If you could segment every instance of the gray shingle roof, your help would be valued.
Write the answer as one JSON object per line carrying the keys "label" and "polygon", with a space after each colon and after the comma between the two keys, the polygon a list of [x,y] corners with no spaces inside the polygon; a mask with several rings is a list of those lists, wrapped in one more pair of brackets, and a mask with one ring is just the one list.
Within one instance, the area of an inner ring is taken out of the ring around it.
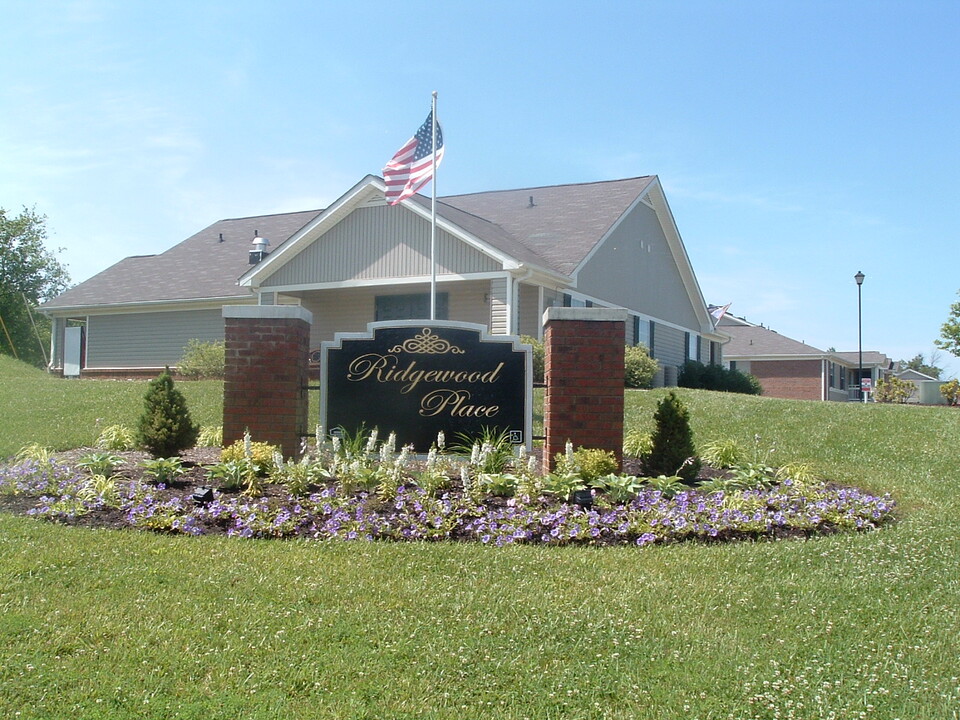
{"label": "gray shingle roof", "polygon": [[[527,188],[450,196],[438,199],[438,215],[511,258],[569,276],[623,214],[655,180],[654,175],[621,180]],[[275,250],[323,211],[313,211],[221,220],[159,255],[132,257],[120,262],[42,306],[46,310],[128,304],[198,300],[213,298],[250,298],[249,288],[236,285],[237,279],[250,269],[248,257],[255,230],[271,241],[271,250]],[[430,199],[418,194],[413,200],[429,208]]]}
{"label": "gray shingle roof", "polygon": [[723,325],[723,331],[731,336],[731,340],[723,346],[723,354],[726,358],[770,355],[777,356],[794,355],[798,356],[825,355],[824,351],[814,347],[787,337],[766,328],[757,326]]}
{"label": "gray shingle roof", "polygon": [[159,255],[128,257],[42,306],[44,310],[77,307],[214,298],[250,298],[250,289],[236,285],[236,279],[249,268],[248,260],[255,231],[270,241],[272,250],[320,213],[320,210],[222,220],[211,225]]}
{"label": "gray shingle roof", "polygon": [[655,180],[654,175],[621,180],[517,189],[443,197],[444,203],[498,226],[519,245],[550,269],[570,276],[597,243],[640,195]]}

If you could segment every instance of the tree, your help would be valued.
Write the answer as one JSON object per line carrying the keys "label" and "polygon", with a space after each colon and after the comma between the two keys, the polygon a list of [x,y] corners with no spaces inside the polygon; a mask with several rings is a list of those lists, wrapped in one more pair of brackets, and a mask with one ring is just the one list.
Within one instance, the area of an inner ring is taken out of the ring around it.
{"label": "tree", "polygon": [[941,337],[933,342],[939,348],[947,351],[956,356],[960,356],[960,302],[956,302],[951,305],[947,321],[941,326]]}
{"label": "tree", "polygon": [[9,217],[6,210],[0,207],[0,321],[0,353],[14,356],[42,368],[45,364],[45,349],[49,347],[50,331],[50,320],[36,312],[36,306],[60,294],[69,285],[69,277],[65,268],[45,246],[47,235],[45,224],[46,218],[25,207],[17,217]]}
{"label": "tree", "polygon": [[930,360],[926,361],[922,353],[918,354],[909,361],[902,360],[898,361],[903,369],[912,369],[927,375],[935,379],[939,379],[943,370],[937,364],[939,361],[939,351],[935,351],[931,355]]}

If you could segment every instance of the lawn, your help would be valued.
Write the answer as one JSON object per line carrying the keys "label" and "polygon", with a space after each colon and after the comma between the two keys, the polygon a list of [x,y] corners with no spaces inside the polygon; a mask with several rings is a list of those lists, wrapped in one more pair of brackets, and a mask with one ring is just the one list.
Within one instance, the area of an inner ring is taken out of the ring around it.
{"label": "lawn", "polygon": [[[71,528],[0,513],[0,715],[26,718],[879,718],[960,718],[960,569],[960,503],[954,449],[960,446],[960,413],[948,409],[798,402],[683,391],[698,442],[730,436],[750,445],[758,433],[773,462],[806,460],[836,480],[897,497],[901,519],[895,526],[868,534],[842,534],[802,541],[608,548],[272,541],[175,537],[136,532]],[[55,380],[0,360],[0,410],[5,422],[0,456],[34,440],[61,448],[94,442],[94,421],[135,423],[145,384]],[[216,423],[220,411],[216,383],[179,383],[200,422]],[[627,427],[648,429],[660,391],[629,391]]]}

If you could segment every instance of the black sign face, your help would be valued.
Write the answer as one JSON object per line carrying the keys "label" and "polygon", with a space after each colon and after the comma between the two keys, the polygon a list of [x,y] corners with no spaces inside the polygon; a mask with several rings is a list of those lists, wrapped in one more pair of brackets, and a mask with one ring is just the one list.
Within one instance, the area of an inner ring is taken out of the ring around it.
{"label": "black sign face", "polygon": [[513,442],[531,447],[532,399],[531,349],[514,337],[488,335],[484,326],[456,322],[405,321],[369,324],[367,334],[340,334],[322,347],[321,421],[328,432],[341,429],[353,435],[362,427],[371,430],[376,426],[382,438],[395,431],[398,447],[412,444],[416,452],[427,452],[442,430],[449,446],[459,442],[459,436],[479,437],[486,429],[509,433]]}

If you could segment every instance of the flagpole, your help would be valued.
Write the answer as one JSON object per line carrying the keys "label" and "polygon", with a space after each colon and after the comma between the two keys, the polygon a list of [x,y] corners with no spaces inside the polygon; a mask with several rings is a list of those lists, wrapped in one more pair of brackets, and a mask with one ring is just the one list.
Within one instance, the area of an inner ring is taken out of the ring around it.
{"label": "flagpole", "polygon": [[436,320],[436,230],[437,166],[437,91],[432,91],[432,98],[432,174],[431,233],[431,277],[430,300],[430,321]]}

